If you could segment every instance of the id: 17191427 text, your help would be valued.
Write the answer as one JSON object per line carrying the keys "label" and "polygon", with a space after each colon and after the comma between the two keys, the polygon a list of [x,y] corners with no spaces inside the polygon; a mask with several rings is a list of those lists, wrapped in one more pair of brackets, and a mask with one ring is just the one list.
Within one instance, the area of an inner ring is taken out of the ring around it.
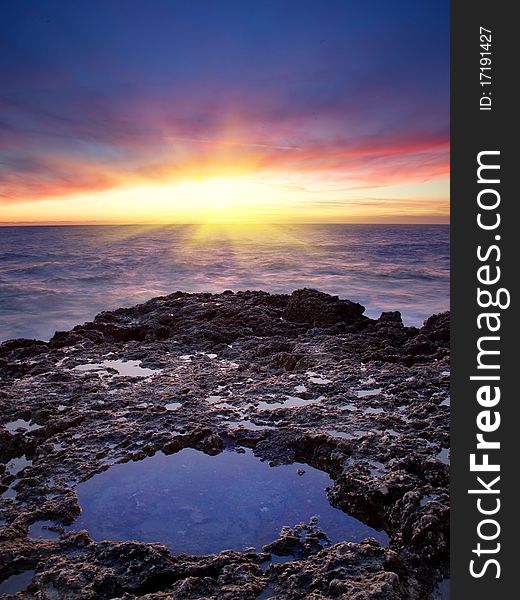
{"label": "id: 17191427 text", "polygon": [[480,110],[492,110],[492,65],[492,30],[480,26],[480,66],[479,77],[481,89],[480,100]]}

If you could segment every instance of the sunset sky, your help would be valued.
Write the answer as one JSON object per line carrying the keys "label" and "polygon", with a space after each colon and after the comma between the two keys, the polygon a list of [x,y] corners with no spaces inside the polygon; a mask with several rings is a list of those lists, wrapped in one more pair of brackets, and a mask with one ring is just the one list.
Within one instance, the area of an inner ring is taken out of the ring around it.
{"label": "sunset sky", "polygon": [[0,223],[50,223],[285,222],[337,222],[436,223],[449,221],[449,1],[217,0],[26,0],[1,3],[0,15]]}

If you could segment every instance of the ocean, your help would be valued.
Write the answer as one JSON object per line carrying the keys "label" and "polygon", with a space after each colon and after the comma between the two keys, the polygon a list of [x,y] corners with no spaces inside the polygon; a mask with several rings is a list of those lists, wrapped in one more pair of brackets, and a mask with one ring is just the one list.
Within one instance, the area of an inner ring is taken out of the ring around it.
{"label": "ocean", "polygon": [[311,287],[364,304],[367,316],[376,317],[383,311],[400,310],[407,325],[419,325],[431,314],[449,309],[449,225],[284,225],[247,228],[206,227],[194,225],[142,226],[120,226],[88,226],[0,227],[0,340],[22,337],[48,340],[56,330],[63,330],[93,318],[98,312],[143,302],[155,296],[168,294],[178,290],[190,292],[252,289],[286,293],[302,287]]}

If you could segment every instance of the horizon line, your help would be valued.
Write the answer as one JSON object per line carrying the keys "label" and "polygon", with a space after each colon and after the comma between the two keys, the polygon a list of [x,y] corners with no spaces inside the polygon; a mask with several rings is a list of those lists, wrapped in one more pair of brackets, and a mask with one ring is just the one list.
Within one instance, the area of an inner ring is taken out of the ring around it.
{"label": "horizon line", "polygon": [[42,227],[93,226],[111,226],[115,227],[122,226],[143,226],[147,227],[152,226],[160,227],[177,226],[249,226],[254,225],[258,226],[281,225],[379,225],[383,226],[390,225],[451,225],[450,219],[446,221],[425,221],[409,222],[411,221],[389,222],[363,222],[359,221],[353,222],[343,221],[284,221],[262,222],[253,221],[247,222],[212,222],[208,223],[202,222],[95,222],[66,222],[62,221],[48,222],[33,222],[29,221],[11,222],[0,222],[0,227]]}

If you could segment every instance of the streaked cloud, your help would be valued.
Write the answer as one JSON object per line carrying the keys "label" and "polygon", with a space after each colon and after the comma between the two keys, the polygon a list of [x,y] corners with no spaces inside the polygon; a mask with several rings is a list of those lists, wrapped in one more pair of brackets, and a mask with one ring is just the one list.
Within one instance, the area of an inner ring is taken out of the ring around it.
{"label": "streaked cloud", "polygon": [[[375,2],[365,6],[357,2],[261,2],[247,9],[246,3],[224,0],[218,3],[157,0],[152,8],[141,2],[72,4],[58,0],[47,3],[32,2],[4,7],[0,28],[0,72],[4,87],[0,95],[0,202],[6,220],[16,220],[32,204],[35,220],[46,219],[44,202],[62,202],[63,212],[81,220],[104,218],[70,206],[80,197],[111,198],[110,193],[169,186],[178,190],[182,182],[243,177],[277,188],[280,215],[294,207],[294,195],[300,192],[299,211],[319,219],[325,202],[333,202],[336,218],[357,218],[365,205],[367,219],[385,218],[389,208],[381,199],[397,186],[407,186],[408,194],[393,198],[402,210],[392,209],[391,217],[417,213],[417,202],[422,202],[421,218],[446,218],[449,168],[448,3]],[[437,187],[435,196],[426,190],[433,181]]]}

